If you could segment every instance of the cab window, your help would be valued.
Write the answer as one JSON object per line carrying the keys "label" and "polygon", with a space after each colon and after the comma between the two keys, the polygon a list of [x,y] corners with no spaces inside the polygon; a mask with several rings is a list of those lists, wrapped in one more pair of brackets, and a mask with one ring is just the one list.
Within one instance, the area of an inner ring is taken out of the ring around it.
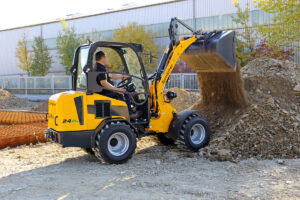
{"label": "cab window", "polygon": [[85,89],[87,86],[86,78],[86,74],[84,73],[83,69],[87,62],[88,55],[89,49],[89,47],[81,47],[79,53],[78,59],[77,76],[77,82],[76,84],[78,89]]}

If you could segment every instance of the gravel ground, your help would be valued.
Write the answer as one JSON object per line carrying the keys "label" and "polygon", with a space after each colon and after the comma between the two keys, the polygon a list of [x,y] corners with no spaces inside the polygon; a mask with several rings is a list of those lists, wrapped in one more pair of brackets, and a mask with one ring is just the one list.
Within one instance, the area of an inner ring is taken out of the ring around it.
{"label": "gravel ground", "polygon": [[211,162],[194,153],[185,152],[174,147],[167,147],[159,145],[151,138],[147,137],[139,141],[136,154],[130,161],[122,165],[108,165],[100,163],[92,157],[78,148],[61,148],[58,144],[48,143],[0,150],[0,199],[131,199],[300,199],[300,159],[278,160],[262,160],[250,159],[241,161],[237,163],[227,162]]}

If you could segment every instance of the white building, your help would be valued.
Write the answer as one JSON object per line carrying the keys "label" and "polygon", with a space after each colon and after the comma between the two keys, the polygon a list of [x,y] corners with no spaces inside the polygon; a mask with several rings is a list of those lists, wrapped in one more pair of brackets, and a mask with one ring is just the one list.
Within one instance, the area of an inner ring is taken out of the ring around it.
{"label": "white building", "polygon": [[[137,22],[138,24],[145,25],[146,30],[152,30],[157,36],[155,42],[163,46],[168,44],[168,27],[171,18],[175,16],[184,21],[191,26],[197,29],[201,29],[208,31],[219,29],[235,29],[240,28],[232,21],[231,17],[235,15],[236,9],[232,3],[232,0],[177,0],[150,5],[110,11],[102,13],[85,16],[75,17],[67,20],[69,26],[74,26],[79,34],[88,34],[96,30],[100,33],[102,37],[107,38],[111,37],[115,29],[121,25],[125,25],[130,22]],[[48,47],[53,58],[54,63],[52,64],[51,73],[64,73],[66,69],[61,65],[57,54],[56,45],[56,38],[62,27],[59,21],[51,21],[49,22],[8,29],[0,30],[0,75],[16,75],[25,73],[17,67],[18,60],[15,56],[15,50],[18,42],[25,30],[30,42],[37,36],[41,36],[45,39],[45,43]],[[245,7],[247,1],[251,9],[251,23],[266,24],[270,23],[272,16],[260,10],[257,10],[251,0],[240,0],[241,7]],[[180,34],[185,34],[182,29]]]}

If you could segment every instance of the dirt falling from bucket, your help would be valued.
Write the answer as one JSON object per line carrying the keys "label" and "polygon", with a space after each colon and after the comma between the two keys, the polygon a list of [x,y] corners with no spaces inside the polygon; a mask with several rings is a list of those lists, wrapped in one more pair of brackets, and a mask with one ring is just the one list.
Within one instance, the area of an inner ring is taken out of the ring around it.
{"label": "dirt falling from bucket", "polygon": [[201,97],[199,101],[190,108],[195,109],[204,108],[209,109],[217,109],[217,110],[225,108],[243,108],[249,104],[248,96],[246,91],[244,87],[244,83],[240,72],[240,68],[238,65],[236,72],[197,72],[199,88],[202,89],[200,93]]}

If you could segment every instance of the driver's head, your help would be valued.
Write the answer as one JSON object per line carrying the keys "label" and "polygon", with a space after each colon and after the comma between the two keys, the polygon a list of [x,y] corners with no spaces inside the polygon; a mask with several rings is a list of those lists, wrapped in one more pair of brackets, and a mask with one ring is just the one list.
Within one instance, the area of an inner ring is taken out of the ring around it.
{"label": "driver's head", "polygon": [[102,51],[100,51],[96,53],[95,56],[96,62],[102,64],[102,65],[106,65],[106,56],[104,52]]}

